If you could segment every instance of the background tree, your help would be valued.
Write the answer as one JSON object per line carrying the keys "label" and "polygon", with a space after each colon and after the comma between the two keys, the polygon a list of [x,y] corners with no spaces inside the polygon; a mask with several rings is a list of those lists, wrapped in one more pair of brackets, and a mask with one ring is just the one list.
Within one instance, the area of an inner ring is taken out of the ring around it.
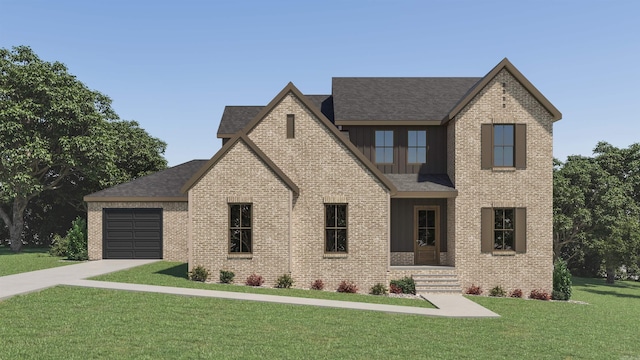
{"label": "background tree", "polygon": [[[167,144],[150,136],[133,121],[119,121],[108,97],[96,91],[91,90],[69,73],[63,63],[42,61],[29,47],[19,46],[9,50],[0,48],[0,217],[6,226],[12,251],[20,251],[25,230],[33,235],[40,226],[57,217],[64,220],[67,229],[77,213],[86,210],[82,201],[84,195],[149,173],[166,167],[166,161],[162,156]],[[54,219],[53,223],[62,223]]]}
{"label": "background tree", "polygon": [[623,267],[630,269],[637,268],[640,251],[640,166],[640,144],[634,144],[626,149],[620,149],[601,141],[594,150],[594,157],[570,156],[565,164],[556,161],[554,168],[554,254],[567,260],[573,271],[581,275],[595,276],[602,268],[606,273],[608,283],[614,281],[617,270]]}

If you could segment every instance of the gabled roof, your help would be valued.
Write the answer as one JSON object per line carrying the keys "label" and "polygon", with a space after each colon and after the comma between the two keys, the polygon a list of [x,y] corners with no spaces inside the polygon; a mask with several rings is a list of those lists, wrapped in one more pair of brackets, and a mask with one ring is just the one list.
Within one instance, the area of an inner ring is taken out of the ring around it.
{"label": "gabled roof", "polygon": [[[249,123],[265,106],[226,106],[221,119],[217,133],[217,138],[229,138],[231,137]],[[303,95],[329,119],[333,121],[333,97],[330,95]]]}
{"label": "gabled roof", "polygon": [[[308,97],[304,96],[290,81],[271,102],[263,108],[259,112],[243,129],[238,132],[238,136],[242,136],[246,137],[257,124],[290,93],[301,101],[309,110],[328,130],[334,134],[336,139],[346,147],[382,184],[387,187],[392,194],[396,193],[396,189],[392,182],[366,158],[364,154],[360,151],[347,139],[340,132],[333,124]],[[187,191],[197,180],[195,178],[183,187],[183,191]],[[220,154],[227,145],[225,145],[214,158]],[[203,169],[202,173],[206,172],[205,167],[210,167],[208,163]]]}
{"label": "gabled roof", "polygon": [[208,161],[181,187],[181,192],[185,193],[197,182],[205,175],[207,171],[213,167],[219,160],[223,158],[226,154],[234,145],[240,141],[244,142],[289,188],[297,195],[299,192],[299,188],[289,177],[260,150],[254,142],[250,140],[244,132],[240,131],[231,139]]}
{"label": "gabled roof", "polygon": [[104,201],[102,202],[125,201],[187,201],[187,196],[180,191],[185,182],[193,176],[206,162],[206,160],[193,160],[128,182],[84,196],[84,201],[89,202]]}
{"label": "gabled roof", "polygon": [[224,137],[229,138],[231,137],[240,130],[264,108],[264,106],[225,106],[225,108],[217,131],[218,137]]}
{"label": "gabled roof", "polygon": [[413,121],[416,125],[427,121],[433,121],[438,124],[456,104],[481,78],[477,77],[365,77],[359,78],[353,77],[339,78],[333,78],[332,85],[334,101],[335,125],[352,125],[362,122],[387,122],[400,125],[409,125]]}
{"label": "gabled roof", "polygon": [[553,105],[549,101],[506,57],[498,64],[486,75],[466,94],[460,100],[447,115],[443,120],[443,124],[452,119],[478,94],[501,70],[506,69],[512,76],[518,80],[521,84],[552,116],[554,121],[560,120],[563,116],[558,109]]}

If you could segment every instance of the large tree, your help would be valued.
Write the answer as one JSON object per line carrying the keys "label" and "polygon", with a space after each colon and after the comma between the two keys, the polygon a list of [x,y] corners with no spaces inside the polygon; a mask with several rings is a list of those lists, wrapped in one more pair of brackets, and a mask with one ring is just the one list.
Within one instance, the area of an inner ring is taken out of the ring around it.
{"label": "large tree", "polygon": [[27,213],[31,216],[54,215],[51,209],[62,204],[71,205],[77,210],[82,210],[84,205],[81,200],[83,195],[163,168],[167,165],[162,155],[166,145],[161,141],[151,137],[133,121],[119,121],[117,114],[112,110],[110,99],[99,92],[91,90],[69,72],[63,63],[42,61],[29,47],[19,46],[9,50],[0,48],[0,217],[8,229],[11,249],[16,252],[21,250],[25,221],[25,214],[31,203],[37,205]]}
{"label": "large tree", "polygon": [[601,141],[595,148],[593,157],[570,156],[565,164],[556,162],[554,168],[554,254],[567,259],[575,270],[582,270],[592,274],[604,267],[608,282],[614,282],[617,269],[624,267],[635,267],[640,253],[640,150],[640,144],[634,144],[626,149],[620,149]]}

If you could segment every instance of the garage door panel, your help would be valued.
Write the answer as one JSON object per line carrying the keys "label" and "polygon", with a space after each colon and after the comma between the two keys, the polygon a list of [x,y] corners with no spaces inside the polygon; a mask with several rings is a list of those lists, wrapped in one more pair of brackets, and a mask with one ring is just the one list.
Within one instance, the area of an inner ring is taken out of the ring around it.
{"label": "garage door panel", "polygon": [[150,209],[130,208],[128,209],[104,209],[103,216],[103,257],[107,259],[162,259],[162,209]]}
{"label": "garage door panel", "polygon": [[136,241],[136,250],[143,250],[156,249],[160,249],[159,243],[155,241]]}
{"label": "garage door panel", "polygon": [[107,227],[109,229],[133,229],[134,225],[132,221],[131,220],[125,221],[127,220],[112,220],[108,222]]}
{"label": "garage door panel", "polygon": [[130,241],[123,241],[111,240],[106,245],[107,249],[118,249],[122,250],[129,249],[133,250],[134,248],[134,243]]}
{"label": "garage door panel", "polygon": [[157,259],[162,258],[162,252],[158,250],[154,251],[137,250],[135,254],[137,260],[138,259]]}
{"label": "garage door panel", "polygon": [[161,225],[158,220],[152,221],[142,220],[139,220],[135,221],[135,228],[138,229],[160,229],[160,225]]}

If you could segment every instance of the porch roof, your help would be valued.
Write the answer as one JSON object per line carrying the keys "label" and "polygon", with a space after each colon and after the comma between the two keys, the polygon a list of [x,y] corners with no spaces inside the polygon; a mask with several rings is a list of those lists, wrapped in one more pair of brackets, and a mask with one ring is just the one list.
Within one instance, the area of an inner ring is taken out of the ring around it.
{"label": "porch roof", "polygon": [[384,174],[396,187],[398,191],[395,197],[418,197],[441,198],[448,198],[457,196],[457,191],[447,174]]}

